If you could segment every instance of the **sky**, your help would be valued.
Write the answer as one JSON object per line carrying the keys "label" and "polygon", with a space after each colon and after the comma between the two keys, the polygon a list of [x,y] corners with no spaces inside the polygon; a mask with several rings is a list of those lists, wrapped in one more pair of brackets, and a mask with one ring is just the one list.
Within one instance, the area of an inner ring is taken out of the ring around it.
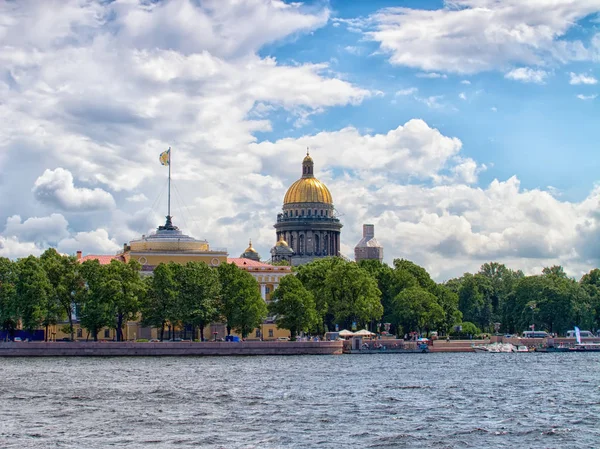
{"label": "sky", "polygon": [[0,256],[14,259],[55,247],[64,254],[115,254],[123,244],[165,223],[167,171],[158,161],[159,153],[172,147],[173,220],[186,234],[207,239],[213,248],[227,248],[231,258],[243,253],[250,239],[265,261],[276,239],[273,227],[288,186],[300,177],[302,160],[308,146],[315,163],[315,175],[330,188],[342,225],[342,253],[351,258],[365,222],[373,224],[388,263],[400,257],[424,266],[438,282],[479,269],[480,265],[493,260],[534,275],[544,267],[559,264],[576,279],[598,265],[600,257],[600,159],[598,155],[600,105],[600,0],[309,1],[251,0],[46,0],[0,0]]}

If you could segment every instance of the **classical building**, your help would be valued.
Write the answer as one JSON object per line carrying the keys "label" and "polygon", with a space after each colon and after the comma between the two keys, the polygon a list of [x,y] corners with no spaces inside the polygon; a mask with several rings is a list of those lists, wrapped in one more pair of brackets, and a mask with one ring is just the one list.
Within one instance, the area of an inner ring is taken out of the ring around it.
{"label": "classical building", "polygon": [[283,241],[294,252],[290,257],[292,265],[300,265],[311,261],[317,258],[339,255],[340,247],[340,232],[343,225],[335,215],[335,211],[331,194],[325,184],[314,177],[314,162],[308,152],[302,163],[302,177],[292,184],[287,191],[284,198],[282,212],[277,215],[277,221],[275,225],[277,243],[271,252],[272,256],[277,256],[277,246]]}
{"label": "classical building", "polygon": [[383,248],[374,237],[374,225],[370,224],[363,224],[363,237],[355,248],[355,258],[356,262],[363,260],[374,259],[383,262]]}
{"label": "classical building", "polygon": [[281,235],[275,246],[270,250],[271,256],[271,261],[274,263],[283,262],[288,262],[291,266],[292,258],[294,252],[289,246],[287,242],[283,239],[283,235]]}

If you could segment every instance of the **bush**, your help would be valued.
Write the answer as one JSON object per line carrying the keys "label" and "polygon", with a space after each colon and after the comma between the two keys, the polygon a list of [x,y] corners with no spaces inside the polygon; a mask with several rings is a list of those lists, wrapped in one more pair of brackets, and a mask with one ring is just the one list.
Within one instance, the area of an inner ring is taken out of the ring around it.
{"label": "bush", "polygon": [[456,336],[466,336],[471,335],[475,336],[481,333],[480,329],[472,322],[462,322],[457,326],[461,328],[458,331],[456,326],[451,330],[450,334]]}
{"label": "bush", "polygon": [[137,339],[136,342],[147,342],[150,340],[146,339]]}

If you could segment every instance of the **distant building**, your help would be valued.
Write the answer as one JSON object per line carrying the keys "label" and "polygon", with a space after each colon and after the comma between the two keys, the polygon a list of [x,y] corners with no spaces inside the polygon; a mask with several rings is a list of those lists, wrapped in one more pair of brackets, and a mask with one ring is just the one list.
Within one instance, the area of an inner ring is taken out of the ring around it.
{"label": "distant building", "polygon": [[383,261],[383,248],[375,238],[374,233],[374,225],[370,224],[363,224],[363,237],[355,248],[355,258],[356,262],[363,260],[376,260]]}
{"label": "distant building", "polygon": [[240,255],[240,258],[250,259],[256,261],[260,261],[260,256],[258,252],[252,247],[252,242],[250,239],[248,248]]}
{"label": "distant building", "polygon": [[[277,215],[277,220],[275,224],[277,243],[271,251],[273,261],[287,260],[291,259],[291,264],[295,266],[310,262],[316,259],[331,256],[338,256],[340,249],[340,234],[342,225],[336,216],[331,194],[327,186],[314,177],[314,162],[308,152],[302,163],[302,176],[290,186],[285,195],[283,205],[282,212]],[[288,246],[288,250],[283,249]]]}

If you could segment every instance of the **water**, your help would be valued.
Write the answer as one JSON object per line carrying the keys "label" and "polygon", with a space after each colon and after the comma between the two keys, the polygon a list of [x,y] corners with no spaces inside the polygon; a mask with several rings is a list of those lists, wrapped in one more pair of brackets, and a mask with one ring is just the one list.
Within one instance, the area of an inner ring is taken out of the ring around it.
{"label": "water", "polygon": [[571,448],[600,447],[600,354],[469,354],[408,354],[329,356],[165,358],[86,358],[0,359],[0,448],[95,448],[116,447],[139,448],[343,448]]}

